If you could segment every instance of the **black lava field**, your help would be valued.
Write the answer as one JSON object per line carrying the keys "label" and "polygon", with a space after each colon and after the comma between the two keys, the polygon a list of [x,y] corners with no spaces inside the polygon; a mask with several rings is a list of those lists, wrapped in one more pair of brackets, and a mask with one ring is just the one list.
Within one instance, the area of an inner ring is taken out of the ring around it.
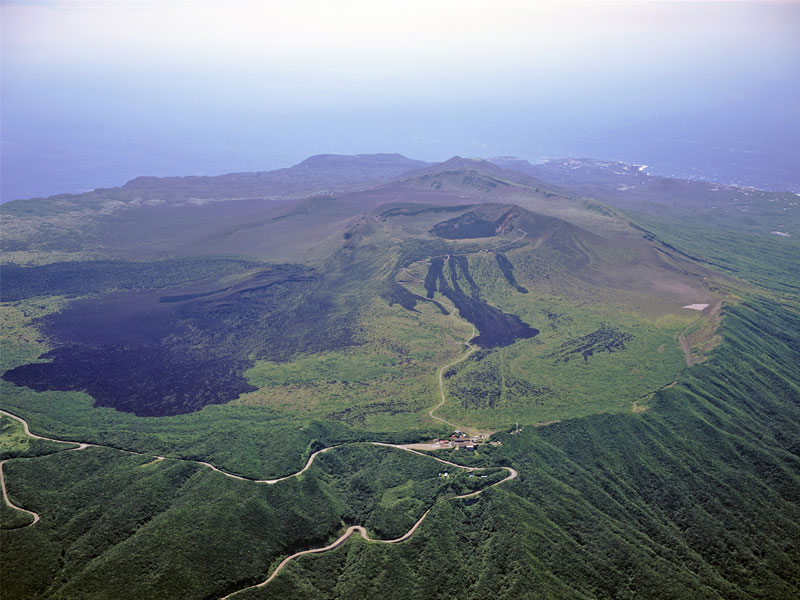
{"label": "black lava field", "polygon": [[119,293],[73,303],[68,309],[38,322],[55,348],[39,358],[52,360],[20,366],[3,373],[3,379],[37,390],[86,391],[95,399],[95,405],[115,408],[142,416],[166,416],[198,411],[205,405],[225,403],[253,389],[242,375],[256,357],[285,361],[297,353],[339,348],[352,344],[348,316],[337,311],[324,288],[321,278],[306,266],[278,265],[249,274],[236,283],[222,287],[218,280],[181,288]]}
{"label": "black lava field", "polygon": [[[467,256],[452,256],[448,262],[452,284],[449,283],[443,271],[444,263],[443,258],[433,258],[425,280],[425,286],[428,297],[432,299],[434,292],[438,291],[453,302],[462,317],[474,325],[481,333],[470,341],[484,348],[492,348],[510,345],[516,340],[535,337],[540,331],[523,322],[517,315],[505,313],[490,305],[480,298],[480,290],[470,274]],[[471,287],[469,296],[463,291],[458,282],[459,271]]]}

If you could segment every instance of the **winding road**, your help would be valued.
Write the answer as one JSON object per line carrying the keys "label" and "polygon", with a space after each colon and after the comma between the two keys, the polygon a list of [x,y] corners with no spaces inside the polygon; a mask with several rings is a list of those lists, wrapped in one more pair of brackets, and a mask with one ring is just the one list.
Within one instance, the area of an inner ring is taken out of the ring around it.
{"label": "winding road", "polygon": [[[439,369],[438,374],[439,387],[441,399],[435,406],[431,408],[428,414],[433,419],[450,426],[456,429],[463,428],[463,427],[434,415],[434,412],[443,406],[446,402],[446,398],[443,380],[444,372],[451,367],[465,360],[474,352],[479,348],[469,342],[475,337],[476,331],[475,326],[470,324],[471,328],[471,332],[464,344],[470,349],[459,358],[445,365]],[[435,301],[445,307],[449,310],[449,314],[458,321],[457,310],[454,304],[452,307],[440,301]],[[426,301],[430,301],[430,299],[405,288],[412,294]]]}
{"label": "winding road", "polygon": [[[26,419],[0,408],[0,415],[14,419],[21,423],[25,434],[30,438],[75,446],[64,451],[81,450],[91,447],[104,448],[135,455],[151,457],[157,461],[172,460],[194,463],[230,478],[260,484],[272,485],[299,476],[309,469],[317,456],[346,444],[324,448],[311,454],[303,468],[296,472],[283,477],[272,479],[253,479],[227,472],[208,462],[146,454],[105,445],[46,437],[32,433]],[[431,511],[432,507],[427,509],[411,528],[401,537],[390,540],[372,539],[362,525],[352,525],[337,539],[327,546],[298,552],[283,559],[263,582],[237,590],[225,596],[220,600],[225,600],[248,589],[264,587],[275,578],[288,563],[303,555],[320,553],[334,550],[342,545],[353,533],[358,533],[365,540],[372,543],[393,544],[409,540]],[[438,500],[437,502],[477,497],[487,489],[500,485],[518,477],[518,472],[510,467],[472,467],[461,465],[423,453],[405,446],[380,442],[368,442],[372,445],[393,448],[428,458],[449,466],[471,472],[496,468],[508,470],[508,475],[503,479],[475,492]],[[441,400],[429,412],[430,418],[455,428],[461,427],[435,415],[434,412],[446,403],[443,378],[447,369],[465,360],[479,348],[469,343],[476,333],[475,326],[471,324],[471,334],[464,343],[469,350],[457,359],[441,367],[438,372],[438,377]],[[32,522],[20,528],[30,527],[41,521],[40,514],[15,505],[9,497],[2,465],[12,459],[0,460],[0,486],[2,490],[3,500],[10,508],[29,515],[33,518]],[[520,240],[528,234],[521,230],[524,235],[495,249],[483,249],[484,252],[496,251]],[[407,267],[402,269],[405,274],[417,282],[423,281],[411,274]],[[459,319],[454,305],[450,312],[454,318]],[[413,294],[426,300],[430,300],[408,289]],[[450,255],[446,255],[444,259],[449,260]]]}
{"label": "winding road", "polygon": [[[248,589],[262,588],[271,582],[288,563],[301,556],[331,551],[339,547],[353,534],[358,533],[367,542],[389,544],[400,543],[410,538],[432,510],[432,507],[425,511],[416,523],[401,537],[391,540],[383,540],[370,538],[365,528],[360,525],[350,526],[343,535],[327,546],[298,552],[283,559],[266,579],[260,583],[240,589],[225,596],[220,600],[226,600]],[[431,418],[457,429],[462,427],[435,415],[434,412],[445,404],[446,400],[443,378],[446,370],[465,360],[479,348],[469,343],[476,335],[475,326],[471,324],[471,334],[464,343],[469,350],[455,360],[441,367],[438,372],[439,389],[441,399],[428,413]],[[469,467],[434,457],[404,446],[379,442],[369,442],[374,445],[395,448],[432,459],[444,464],[470,472],[488,469],[477,467]],[[502,466],[509,473],[507,477],[480,490],[448,499],[465,499],[479,496],[487,489],[517,478],[519,473],[511,467]],[[279,479],[259,482],[273,483],[295,476],[308,469],[316,455],[332,448],[327,448],[311,455],[304,469],[295,474]],[[522,236],[494,249],[483,249],[484,252],[496,251],[515,243],[527,236],[527,232],[521,230]],[[425,282],[411,273],[408,267],[403,267],[400,272],[418,284]],[[455,305],[447,307],[454,318],[459,319]],[[407,288],[406,290],[426,301],[431,300]],[[207,463],[201,463],[215,470],[220,470]],[[448,261],[451,255],[441,255]]]}
{"label": "winding road", "polygon": [[[298,552],[283,559],[266,579],[260,583],[243,588],[225,596],[220,600],[226,600],[240,593],[250,589],[261,588],[270,583],[289,562],[303,555],[320,553],[333,550],[341,546],[352,534],[357,533],[365,540],[372,543],[393,544],[405,541],[410,538],[432,510],[428,508],[413,526],[401,537],[390,540],[384,540],[371,538],[364,527],[360,525],[350,526],[342,536],[327,546]],[[518,472],[510,467],[499,467],[508,471],[509,475],[503,479],[475,492],[448,498],[449,500],[464,499],[478,496],[487,489],[517,478]],[[426,455],[419,452],[398,446],[385,443],[371,442],[375,445],[385,446],[397,448],[434,459],[445,464],[469,471],[484,470],[487,468],[467,467]]]}
{"label": "winding road", "polygon": [[[230,478],[260,484],[272,485],[300,475],[309,469],[318,455],[349,444],[343,444],[322,449],[311,454],[303,468],[296,472],[284,477],[273,479],[252,479],[229,473],[207,462],[151,455],[102,445],[63,440],[33,434],[26,420],[5,410],[0,410],[0,415],[12,418],[20,422],[26,435],[32,438],[58,443],[69,444],[75,446],[64,451],[81,450],[89,447],[106,448],[134,455],[149,456],[156,460],[178,460],[184,462],[192,462]],[[392,540],[384,540],[371,538],[364,527],[360,525],[350,526],[344,534],[328,546],[298,552],[283,559],[265,580],[261,583],[243,588],[225,596],[224,600],[248,589],[264,587],[275,578],[282,568],[292,560],[302,555],[319,553],[334,550],[343,544],[352,534],[357,533],[368,542],[390,544],[403,542],[411,537],[431,511],[431,506],[403,536]],[[478,496],[491,487],[497,486],[518,477],[518,472],[510,467],[469,467],[426,454],[401,445],[378,442],[367,442],[373,445],[396,449],[428,458],[449,466],[471,472],[499,468],[505,469],[508,473],[507,477],[480,490],[466,494],[440,500],[465,499]],[[3,471],[3,466],[8,460],[0,461],[0,483],[4,501],[10,508],[32,516],[34,521],[18,529],[32,526],[40,521],[40,514],[15,505],[9,498]]]}
{"label": "winding road", "polygon": [[12,503],[8,496],[3,471],[3,466],[8,460],[0,461],[0,487],[2,487],[2,494],[6,505],[15,510],[32,516],[34,521],[22,527],[27,527],[35,524],[40,520],[40,516],[38,513],[19,507]]}
{"label": "winding road", "polygon": [[223,470],[207,462],[180,458],[146,454],[141,452],[128,450],[106,445],[57,439],[34,434],[30,431],[28,423],[22,418],[5,410],[0,409],[0,415],[4,415],[20,422],[26,435],[32,438],[58,443],[75,445],[75,448],[68,448],[64,450],[80,450],[90,447],[105,448],[128,454],[151,457],[157,461],[172,460],[197,464],[233,479],[271,485],[300,475],[309,469],[317,455],[333,449],[340,446],[326,447],[311,454],[303,468],[296,472],[287,476],[273,479],[256,479],[240,476]]}

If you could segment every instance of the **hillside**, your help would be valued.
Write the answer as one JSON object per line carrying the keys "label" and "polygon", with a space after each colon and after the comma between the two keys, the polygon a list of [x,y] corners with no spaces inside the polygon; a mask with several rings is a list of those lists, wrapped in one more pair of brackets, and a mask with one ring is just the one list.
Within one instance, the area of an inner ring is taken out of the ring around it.
{"label": "hillside", "polygon": [[[492,160],[502,167],[519,170],[535,177],[540,177],[576,196],[588,196],[623,211],[645,229],[645,234],[673,242],[687,252],[724,270],[769,287],[774,285],[789,286],[800,275],[796,258],[800,245],[797,233],[800,222],[800,201],[796,193],[784,192],[771,192],[710,182],[678,179],[648,175],[642,168],[617,162],[582,159],[553,160],[537,166],[522,160],[506,157]],[[755,263],[749,257],[760,254],[773,256],[775,260]],[[786,268],[790,271],[790,278],[785,277]],[[795,294],[798,289],[789,287]]]}
{"label": "hillside", "polygon": [[[2,342],[0,469],[9,494],[2,516],[3,598],[260,598],[445,597],[674,598],[794,598],[800,591],[800,454],[800,277],[792,236],[759,235],[775,214],[744,220],[733,189],[723,210],[685,199],[694,182],[656,181],[632,167],[583,161],[536,166],[507,158],[494,163],[457,157],[434,165],[394,155],[320,156],[280,171],[206,178],[137,179],[122,188],[3,205]],[[484,437],[476,450],[430,448],[457,429]],[[364,529],[331,550],[290,558],[269,583],[257,588],[288,556],[327,547],[358,526]],[[750,198],[788,209],[784,195],[753,192]],[[795,227],[794,209],[782,211],[786,232]]]}

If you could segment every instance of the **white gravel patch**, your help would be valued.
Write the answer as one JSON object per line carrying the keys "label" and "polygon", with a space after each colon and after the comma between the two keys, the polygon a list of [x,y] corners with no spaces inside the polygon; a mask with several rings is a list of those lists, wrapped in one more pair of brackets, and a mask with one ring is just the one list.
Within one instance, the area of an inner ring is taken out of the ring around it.
{"label": "white gravel patch", "polygon": [[710,305],[708,304],[703,304],[697,303],[699,304],[692,304],[684,306],[683,307],[683,308],[701,311],[708,307]]}

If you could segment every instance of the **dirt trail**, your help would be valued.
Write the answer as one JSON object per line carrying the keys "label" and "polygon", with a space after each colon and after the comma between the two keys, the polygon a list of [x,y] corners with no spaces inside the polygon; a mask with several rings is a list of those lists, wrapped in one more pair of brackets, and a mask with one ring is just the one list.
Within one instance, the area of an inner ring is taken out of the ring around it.
{"label": "dirt trail", "polygon": [[690,345],[683,332],[679,335],[678,340],[684,354],[686,365],[688,368],[694,364],[694,360],[691,354],[691,349]]}
{"label": "dirt trail", "polygon": [[364,539],[370,542],[391,544],[401,542],[411,537],[418,527],[432,509],[428,509],[409,531],[401,537],[393,540],[379,540],[370,538],[365,528],[359,525],[350,526],[342,536],[329,545],[324,547],[302,551],[289,556],[279,563],[275,569],[267,579],[258,584],[243,588],[225,596],[220,600],[225,600],[247,590],[264,587],[274,579],[286,564],[295,559],[303,555],[320,553],[334,550],[339,547],[354,533],[358,533]]}
{"label": "dirt trail", "polygon": [[[20,422],[26,435],[32,438],[73,445],[76,447],[64,450],[82,450],[89,447],[105,448],[128,454],[152,457],[154,461],[173,460],[184,462],[190,462],[210,469],[224,476],[234,479],[259,484],[265,484],[272,485],[299,476],[310,468],[317,456],[323,453],[349,444],[326,447],[311,454],[303,468],[294,473],[283,477],[271,479],[255,479],[239,476],[225,471],[207,462],[153,455],[96,444],[63,440],[42,436],[32,433],[26,420],[5,410],[0,409],[0,414],[10,417]],[[483,470],[496,467],[470,467],[461,465],[423,453],[403,445],[380,442],[367,442],[373,445],[392,448],[422,456],[453,467],[470,471]],[[0,461],[0,482],[2,486],[3,498],[7,505],[13,509],[29,514],[34,517],[34,521],[26,526],[31,526],[40,520],[40,516],[36,513],[14,505],[8,497],[2,465],[10,459]],[[379,542],[395,542],[402,541],[410,536],[424,517],[404,536],[395,540],[369,540]],[[509,467],[500,467],[509,471],[510,475],[493,486],[517,477],[517,472]],[[456,498],[477,495],[474,493]],[[349,533],[339,539],[344,541]],[[364,532],[365,539],[369,539]],[[323,551],[318,549],[312,552]]]}
{"label": "dirt trail", "polygon": [[[479,348],[469,343],[476,336],[476,328],[471,324],[471,333],[465,344],[469,350],[459,358],[441,367],[438,372],[438,377],[441,400],[429,411],[429,416],[433,419],[459,430],[482,433],[475,428],[456,424],[434,415],[435,411],[442,407],[446,401],[443,378],[445,370],[465,360]],[[525,231],[520,229],[522,235],[518,238],[494,248],[486,248],[479,251],[479,253],[496,252],[521,240],[529,234]],[[455,255],[446,254],[431,257],[421,261],[415,261],[431,265],[430,261],[435,258],[442,258],[446,261],[450,260],[451,256],[469,256],[469,254],[459,254]],[[417,282],[425,282],[410,273],[408,267],[404,267],[400,270],[406,275]],[[451,306],[439,302],[448,309],[454,318],[459,319],[455,305]],[[427,301],[432,300],[404,287],[403,282],[396,282],[410,293]]]}
{"label": "dirt trail", "polygon": [[23,428],[24,433],[30,438],[44,440],[58,443],[82,445],[86,447],[92,444],[84,444],[77,442],[56,439],[35,434],[31,432],[28,424],[25,420],[18,416],[4,410],[0,409],[0,414],[7,416],[20,422]]}
{"label": "dirt trail", "polygon": [[[340,446],[332,446],[321,449],[315,452],[310,455],[304,467],[298,471],[289,475],[283,477],[272,479],[255,479],[239,476],[222,470],[207,462],[201,461],[184,461],[187,462],[193,462],[206,467],[227,477],[239,480],[252,482],[252,483],[273,485],[279,482],[284,481],[299,476],[310,468],[317,455],[333,449]],[[174,459],[177,460],[185,460],[183,459]],[[157,457],[162,459],[165,457]]]}
{"label": "dirt trail", "polygon": [[[28,423],[23,419],[4,410],[0,410],[0,417],[8,417],[18,421],[22,424],[23,430],[26,435],[34,439],[44,440],[56,443],[68,444],[73,447],[57,451],[77,451],[92,446],[92,444],[62,440],[41,436],[34,434],[30,431]],[[0,461],[0,487],[2,487],[2,493],[3,499],[7,506],[13,509],[33,516],[33,521],[17,529],[35,525],[40,519],[40,515],[34,512],[15,505],[11,501],[8,495],[3,469],[3,465],[11,459]]]}
{"label": "dirt trail", "polygon": [[[465,360],[479,348],[470,344],[469,340],[475,337],[476,330],[472,325],[471,333],[465,344],[470,349],[459,358],[441,367],[438,373],[438,378],[441,398],[440,402],[433,407],[429,412],[429,416],[435,420],[451,426],[455,429],[460,429],[462,426],[457,425],[434,415],[434,412],[445,404],[446,398],[443,380],[444,372],[451,367]],[[455,316],[455,312],[450,313]]]}
{"label": "dirt trail", "polygon": [[[521,236],[515,239],[494,248],[485,248],[472,254],[496,252],[502,249],[520,241],[529,234],[525,231],[520,229],[517,231],[522,232]],[[436,255],[428,258],[427,261],[436,258],[442,258],[448,261],[451,256],[469,256],[471,253],[465,253],[463,254],[448,254]],[[427,262],[425,261],[416,261],[419,262]]]}
{"label": "dirt trail", "polygon": [[[271,479],[253,479],[227,472],[207,462],[153,455],[148,455],[144,453],[98,444],[64,440],[42,436],[32,433],[28,423],[24,419],[5,410],[0,409],[0,414],[16,420],[20,422],[26,435],[34,439],[44,440],[56,443],[69,444],[75,446],[74,448],[67,448],[63,451],[74,450],[81,450],[92,447],[109,449],[128,454],[151,457],[156,461],[173,460],[193,463],[210,469],[227,477],[238,480],[261,484],[273,485],[277,483],[300,475],[309,469],[317,456],[339,446],[333,446],[321,449],[311,454],[303,468],[296,472],[283,477]],[[3,498],[7,505],[13,509],[33,515],[35,520],[25,527],[31,526],[39,521],[39,515],[13,504],[8,497],[6,490],[6,486],[2,471],[2,464],[12,459],[8,459],[0,463],[0,478],[2,482]]]}
{"label": "dirt trail", "polygon": [[411,273],[407,267],[404,267],[400,269],[405,275],[415,282],[420,284],[424,284],[424,279],[421,279],[417,277],[412,274]]}
{"label": "dirt trail", "polygon": [[487,467],[472,467],[461,465],[423,453],[412,448],[408,447],[408,445],[401,445],[378,442],[368,442],[373,445],[386,447],[390,447],[403,450],[407,452],[435,460],[440,463],[459,468],[466,471],[485,470]]}
{"label": "dirt trail", "polygon": [[[429,414],[431,418],[458,430],[474,429],[452,423],[440,417],[434,415],[434,412],[443,406],[446,401],[443,379],[444,372],[449,368],[467,359],[479,347],[470,344],[470,340],[474,338],[476,333],[475,326],[463,320],[463,322],[471,326],[471,332],[464,344],[470,349],[466,353],[459,358],[445,365],[439,369],[438,374],[439,387],[441,399],[437,404],[430,409]],[[457,308],[441,301],[436,301],[441,305],[448,309],[450,315],[458,321],[460,318],[457,314]],[[430,301],[430,299],[406,288],[409,293],[426,301]],[[403,285],[399,281],[398,284]]]}
{"label": "dirt trail", "polygon": [[[443,406],[446,401],[443,378],[445,371],[451,367],[465,360],[479,348],[469,343],[476,336],[476,328],[471,324],[462,320],[462,322],[471,326],[471,333],[467,339],[463,344],[467,346],[468,351],[457,359],[441,367],[438,372],[438,380],[441,400],[429,410],[429,416],[433,419],[449,426],[457,430],[473,430],[477,433],[477,429],[464,426],[453,423],[435,415],[434,412]],[[458,321],[460,318],[457,314],[456,306],[452,306],[439,302],[448,309],[451,316]],[[429,299],[408,290],[412,294],[428,301]]]}
{"label": "dirt trail", "polygon": [[105,448],[128,454],[151,457],[157,461],[172,460],[192,463],[203,466],[230,478],[249,482],[271,485],[298,476],[310,468],[316,456],[338,446],[324,448],[311,454],[303,468],[296,472],[283,477],[271,479],[256,479],[240,476],[223,470],[208,462],[182,458],[151,455],[145,453],[99,444],[62,440],[38,435],[31,432],[28,424],[24,419],[5,410],[0,409],[0,414],[13,418],[22,424],[25,434],[31,438],[66,444],[71,444],[76,446],[75,450],[80,450],[90,447]]}

